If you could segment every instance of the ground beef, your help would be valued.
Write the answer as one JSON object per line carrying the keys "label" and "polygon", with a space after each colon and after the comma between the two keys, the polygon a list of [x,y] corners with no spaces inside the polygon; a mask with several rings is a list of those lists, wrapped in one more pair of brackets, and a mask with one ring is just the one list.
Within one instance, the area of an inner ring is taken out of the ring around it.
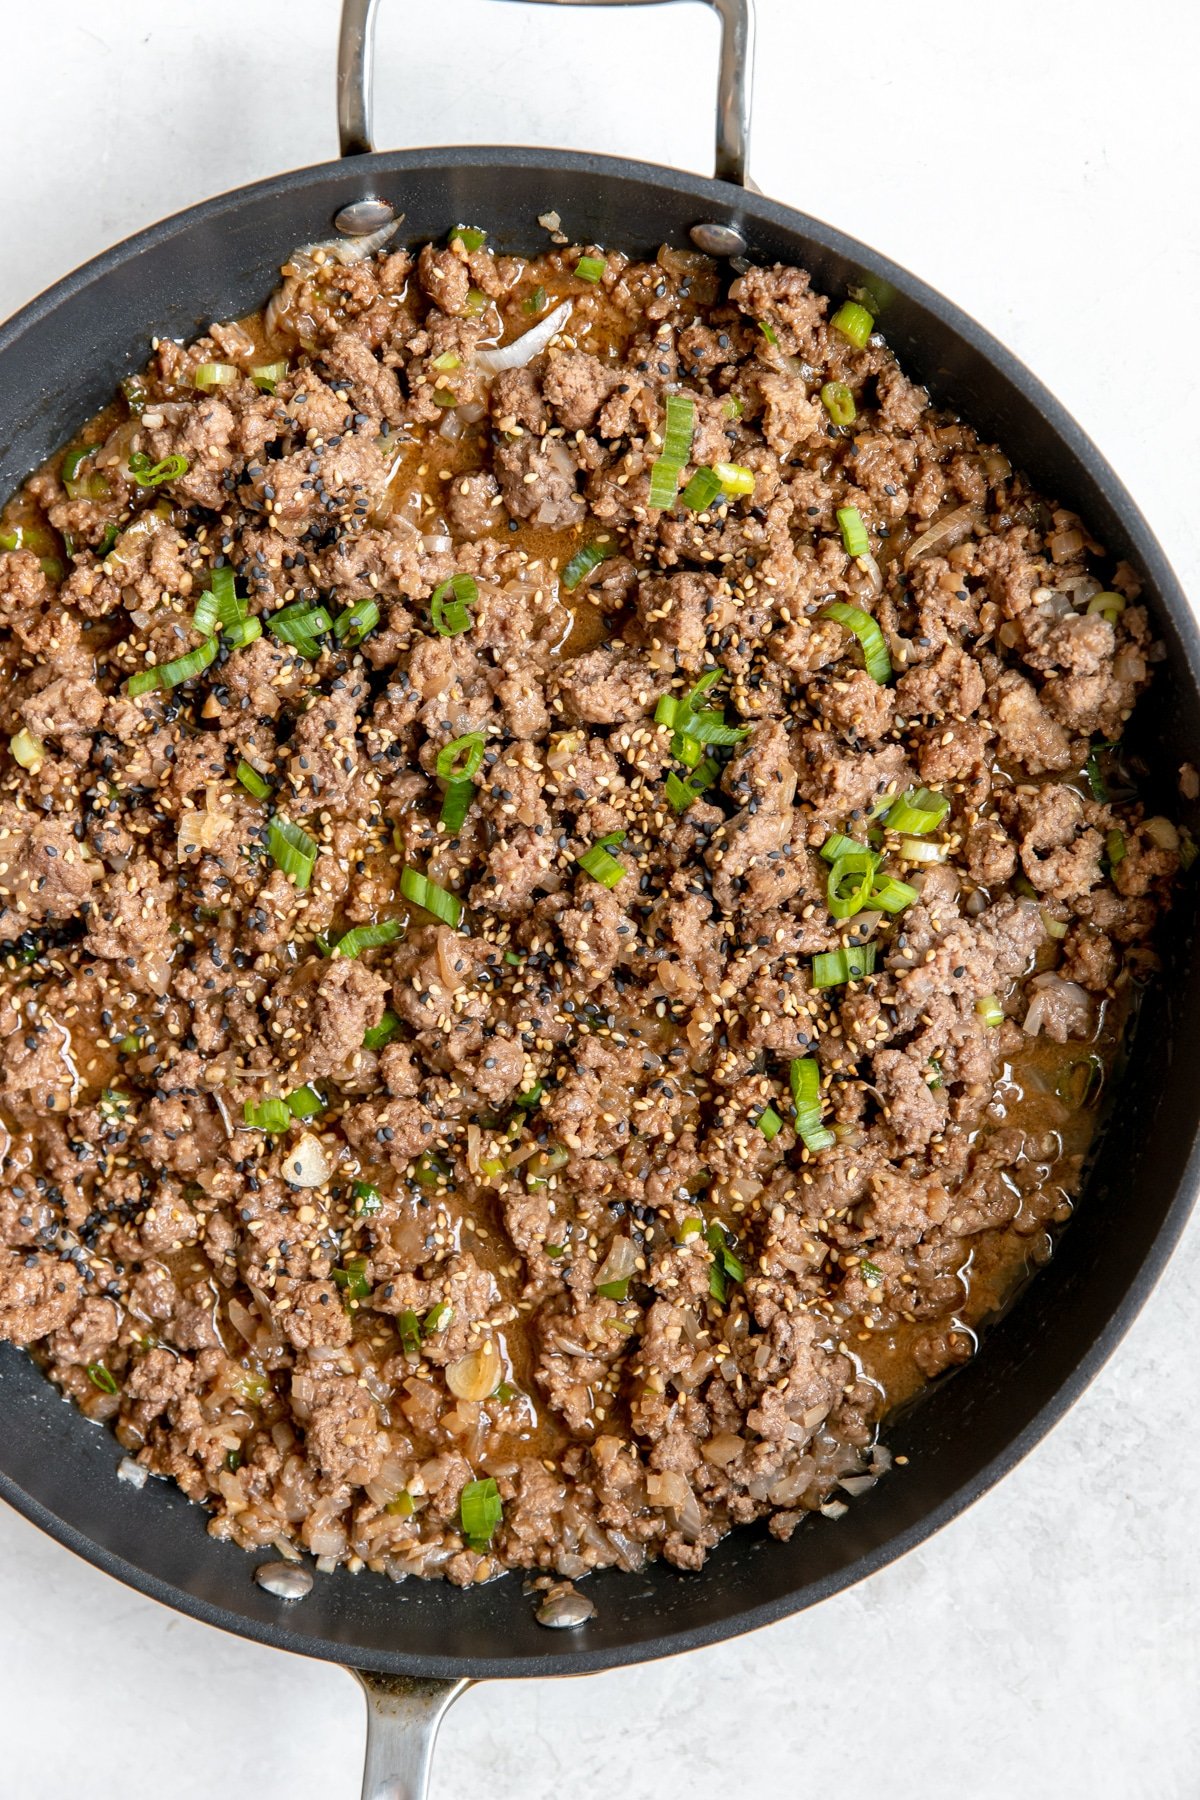
{"label": "ground beef", "polygon": [[[853,346],[799,269],[724,270],[688,251],[639,265],[610,250],[596,284],[577,277],[578,248],[523,263],[464,235],[346,267],[298,256],[254,331],[219,323],[193,346],[160,340],[150,365],[82,435],[70,495],[56,456],[5,509],[0,578],[6,760],[0,797],[0,1335],[31,1347],[66,1393],[141,1462],[211,1508],[213,1532],[253,1550],[287,1540],[323,1561],[471,1583],[514,1565],[564,1580],[657,1555],[694,1569],[725,1530],[764,1514],[781,1537],[884,1461],[874,1442],[887,1408],[970,1355],[984,1310],[1068,1206],[1153,929],[1192,846],[1168,818],[1147,817],[1114,747],[1158,653],[1132,574],[899,371],[879,334]],[[649,506],[669,392],[690,400],[690,447],[674,507]],[[517,337],[565,299],[571,318],[528,364],[491,376],[480,347]],[[830,597],[875,616],[894,672],[877,681]],[[469,1483],[493,1480],[501,1516],[489,1539],[469,1529]],[[854,428],[834,427],[820,394],[834,380],[855,396]],[[872,557],[847,555],[838,512],[858,509]],[[177,458],[156,490],[135,481],[129,457]],[[248,623],[203,635],[206,591]],[[812,1064],[822,1133],[791,1099]],[[1088,612],[1097,585],[1126,589],[1123,611]],[[235,371],[214,395],[192,380],[206,360]],[[265,360],[286,365],[267,393],[249,371]]]}

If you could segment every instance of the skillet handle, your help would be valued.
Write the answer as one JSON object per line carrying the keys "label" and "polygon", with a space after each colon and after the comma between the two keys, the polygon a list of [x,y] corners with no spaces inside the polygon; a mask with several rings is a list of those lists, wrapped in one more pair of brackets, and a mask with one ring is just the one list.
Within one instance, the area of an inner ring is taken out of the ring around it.
{"label": "skillet handle", "polygon": [[[707,0],[721,19],[722,37],[717,96],[715,177],[739,186],[746,186],[754,38],[754,0]],[[341,154],[345,157],[374,151],[372,128],[374,27],[378,0],[343,0],[338,53],[338,117]],[[661,0],[536,0],[543,4],[637,5],[661,3]]]}
{"label": "skillet handle", "polygon": [[426,1800],[435,1742],[443,1716],[455,1699],[471,1684],[468,1680],[441,1680],[387,1676],[355,1669],[349,1671],[361,1682],[367,1702],[368,1726],[362,1800]]}

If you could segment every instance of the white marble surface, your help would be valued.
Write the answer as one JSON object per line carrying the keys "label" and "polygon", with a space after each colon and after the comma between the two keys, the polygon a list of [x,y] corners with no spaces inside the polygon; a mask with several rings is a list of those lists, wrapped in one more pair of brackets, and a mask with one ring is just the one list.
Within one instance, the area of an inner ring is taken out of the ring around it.
{"label": "white marble surface", "polygon": [[[1200,1221],[1113,1362],[1061,1427],[1003,1486],[919,1552],[807,1616],[686,1659],[572,1683],[498,1684],[470,1692],[451,1717],[437,1762],[434,1799],[543,1800],[612,1791],[629,1800],[671,1800],[711,1781],[773,1800],[886,1783],[893,1799],[1188,1800],[1200,1792],[1200,1577],[1194,1496],[1200,1476],[1200,1385],[1192,1310]],[[860,0],[856,7],[762,0],[754,173],[765,190],[844,226],[955,296],[1041,374],[1109,454],[1197,592],[1197,441],[1184,422],[1200,405],[1194,346],[1200,251],[1195,225],[1197,11],[1182,0],[1060,0],[966,7],[961,0]],[[204,195],[335,153],[332,93],[336,0],[206,0],[205,5],[59,0],[56,6],[3,7],[4,97],[0,109],[0,206],[8,254],[0,273],[0,316],[109,242]],[[6,1512],[0,1515],[0,1790],[4,1800],[207,1800],[221,1792],[272,1800],[351,1800],[357,1795],[362,1702],[344,1674],[219,1635],[119,1588]],[[715,23],[696,8],[572,14],[451,0],[383,9],[379,135],[383,143],[501,139],[567,143],[706,168]],[[132,1757],[122,1715],[135,1700],[145,1747]],[[401,49],[401,13],[420,16],[416,44]],[[637,50],[617,72],[612,43]]]}

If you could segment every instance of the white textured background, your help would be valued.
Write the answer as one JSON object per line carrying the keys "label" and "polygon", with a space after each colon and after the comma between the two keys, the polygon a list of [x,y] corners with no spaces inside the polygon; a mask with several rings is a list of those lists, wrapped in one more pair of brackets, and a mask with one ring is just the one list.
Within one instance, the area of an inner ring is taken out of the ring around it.
{"label": "white textured background", "polygon": [[[999,1489],[919,1552],[816,1611],[749,1638],[672,1662],[573,1682],[493,1685],[470,1692],[451,1716],[437,1761],[434,1800],[582,1800],[601,1791],[631,1800],[674,1800],[703,1786],[773,1800],[886,1785],[892,1800],[1191,1800],[1200,1794],[1200,1430],[1194,1271],[1200,1254],[1200,1220],[1115,1360],[1055,1434]],[[753,168],[763,190],[841,225],[952,295],[1045,378],[1115,463],[1193,591],[1200,593],[1197,330],[1200,254],[1196,225],[1198,12],[1189,0],[1009,0],[1002,8],[945,0],[762,0]],[[0,316],[117,238],[209,194],[335,154],[333,71],[337,0],[59,1],[54,5],[2,6],[4,82],[0,114]],[[217,1634],[118,1587],[5,1511],[0,1518],[0,1795],[5,1800],[213,1800],[356,1800],[363,1704],[345,1674]],[[502,7],[485,0],[391,1],[380,30],[379,143],[522,141],[607,150],[707,170],[716,22],[696,6],[623,13]]]}

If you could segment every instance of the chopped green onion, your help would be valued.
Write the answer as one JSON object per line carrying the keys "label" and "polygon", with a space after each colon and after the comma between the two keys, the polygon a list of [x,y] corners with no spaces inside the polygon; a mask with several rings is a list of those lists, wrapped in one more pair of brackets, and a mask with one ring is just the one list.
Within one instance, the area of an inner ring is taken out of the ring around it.
{"label": "chopped green onion", "polygon": [[753,471],[746,466],[727,462],[718,462],[713,465],[713,470],[724,492],[733,495],[753,495],[756,479]]}
{"label": "chopped green onion", "polygon": [[451,389],[439,386],[434,391],[432,397],[435,404],[445,408],[455,407],[458,403],[458,398],[455,392]]}
{"label": "chopped green onion", "polygon": [[1003,1023],[1004,1017],[1003,1010],[996,996],[989,994],[977,999],[975,1006],[975,1010],[986,1026],[994,1028],[998,1027]]}
{"label": "chopped green onion", "polygon": [[270,785],[252,765],[244,759],[239,759],[236,770],[236,777],[240,784],[255,798],[261,800],[267,798],[271,791]]}
{"label": "chopped green onion", "polygon": [[1105,804],[1109,799],[1109,792],[1101,761],[1102,754],[1118,747],[1115,741],[1097,741],[1092,747],[1087,758],[1084,770],[1084,774],[1093,797],[1098,803]]}
{"label": "chopped green onion", "polygon": [[860,608],[841,602],[834,602],[824,608],[820,616],[840,624],[852,633],[858,640],[863,652],[866,671],[876,681],[883,686],[892,676],[892,664],[883,634],[876,620]]}
{"label": "chopped green onion", "polygon": [[468,779],[447,782],[440,814],[440,821],[449,836],[453,837],[460,831],[475,796],[475,783]]}
{"label": "chopped green onion", "polygon": [[717,763],[707,759],[695,768],[687,780],[683,780],[672,771],[667,774],[665,789],[668,801],[677,813],[685,812],[720,773]]}
{"label": "chopped green onion", "polygon": [[448,351],[433,359],[430,366],[440,373],[449,373],[461,367],[461,358],[454,352]]}
{"label": "chopped green onion", "polygon": [[262,636],[262,623],[259,617],[255,616],[244,619],[229,627],[226,632],[226,639],[230,646],[236,648],[244,648]]}
{"label": "chopped green onion", "polygon": [[698,512],[705,511],[722,490],[722,485],[714,469],[702,467],[696,471],[679,496],[683,504],[691,510]]}
{"label": "chopped green onion", "polygon": [[813,1058],[797,1058],[791,1060],[789,1074],[797,1131],[805,1147],[812,1153],[824,1149],[835,1142],[834,1132],[822,1124],[822,1108],[820,1096],[820,1070],[818,1062]]}
{"label": "chopped green onion", "polygon": [[87,1375],[94,1386],[101,1391],[111,1395],[118,1393],[118,1384],[113,1376],[103,1363],[95,1362],[87,1365]]}
{"label": "chopped green onion", "polygon": [[916,902],[919,897],[917,890],[909,884],[893,877],[884,877],[882,881],[878,880],[872,886],[868,900],[869,906],[892,915],[897,914]]}
{"label": "chopped green onion", "polygon": [[95,453],[101,446],[96,443],[89,443],[70,450],[65,454],[62,463],[60,473],[64,486],[77,478],[82,463]]}
{"label": "chopped green onion", "polygon": [[868,853],[866,845],[843,834],[834,832],[830,835],[821,847],[820,854],[826,861],[835,862],[842,856]]}
{"label": "chopped green onion", "polygon": [[904,859],[925,864],[940,863],[948,860],[948,852],[944,843],[931,843],[920,837],[902,836],[897,841],[896,850],[898,855]]}
{"label": "chopped green onion", "polygon": [[473,286],[468,289],[465,311],[468,316],[478,316],[486,310],[489,303],[487,295],[478,288]]}
{"label": "chopped green onion", "polygon": [[874,326],[874,318],[867,309],[853,301],[847,301],[839,308],[830,321],[832,327],[844,336],[858,349],[866,347]]}
{"label": "chopped green onion", "polygon": [[731,1247],[731,1239],[719,1223],[714,1223],[704,1232],[705,1240],[713,1254],[713,1261],[709,1271],[709,1290],[714,1299],[723,1302],[727,1296],[727,1277],[740,1284],[744,1279],[744,1266]]}
{"label": "chopped green onion", "polygon": [[398,1516],[411,1516],[416,1510],[413,1496],[406,1490],[401,1490],[394,1498],[386,1503],[384,1510],[387,1514]]}
{"label": "chopped green onion", "polygon": [[481,249],[486,241],[486,232],[479,228],[459,225],[449,233],[449,242],[460,242],[464,249],[471,252]]}
{"label": "chopped green onion", "polygon": [[143,670],[130,677],[126,684],[126,691],[132,698],[156,690],[169,690],[193,678],[209,667],[218,654],[218,644],[216,638],[210,638],[195,649],[176,659]]}
{"label": "chopped green onion", "polygon": [[576,276],[580,279],[593,284],[599,282],[604,274],[606,266],[606,260],[585,255],[578,259],[575,270]]}
{"label": "chopped green onion", "polygon": [[210,587],[201,594],[193,616],[194,628],[209,636],[218,629],[231,627],[241,623],[246,618],[246,602],[236,594],[234,571],[226,565],[211,570]]}
{"label": "chopped green onion", "polygon": [[338,642],[350,648],[357,646],[380,622],[381,615],[378,603],[373,597],[367,596],[359,600],[339,614],[333,625],[333,633]]}
{"label": "chopped green onion", "polygon": [[677,1242],[683,1245],[702,1235],[704,1228],[702,1219],[695,1216],[689,1216],[682,1221],[677,1234]]}
{"label": "chopped green onion", "polygon": [[525,1166],[526,1185],[531,1188],[545,1186],[548,1177],[564,1167],[569,1160],[569,1151],[560,1145],[553,1145],[531,1157]]}
{"label": "chopped green onion", "polygon": [[488,1478],[467,1483],[460,1493],[460,1519],[463,1533],[472,1549],[481,1552],[487,1549],[497,1528],[503,1520],[503,1507],[495,1479]]}
{"label": "chopped green onion", "polygon": [[547,293],[544,286],[540,285],[522,302],[523,311],[531,315],[535,315],[543,311],[547,303]]}
{"label": "chopped green onion", "polygon": [[293,1116],[287,1102],[281,1098],[268,1097],[258,1103],[246,1101],[243,1108],[244,1125],[271,1133],[285,1132],[293,1122]]}
{"label": "chopped green onion", "polygon": [[871,851],[860,851],[838,857],[831,866],[827,879],[827,907],[834,918],[845,919],[855,916],[867,903],[879,863],[879,857]]}
{"label": "chopped green onion", "polygon": [[369,1050],[379,1050],[386,1046],[396,1035],[400,1028],[400,1021],[397,1015],[389,1010],[385,1010],[378,1024],[365,1030],[361,1046]]}
{"label": "chopped green onion", "polygon": [[1126,842],[1123,832],[1116,828],[1107,831],[1105,843],[1106,853],[1110,868],[1115,869],[1124,860],[1126,853]]}
{"label": "chopped green onion", "polygon": [[478,600],[478,588],[475,579],[467,574],[457,573],[436,587],[431,597],[430,607],[433,627],[442,636],[458,635],[470,629],[473,622],[468,608]]}
{"label": "chopped green onion", "polygon": [[751,726],[731,726],[726,724],[722,712],[714,710],[706,710],[688,716],[685,735],[698,744],[710,744],[720,746],[730,746],[738,743],[750,733]]}
{"label": "chopped green onion", "polygon": [[884,818],[884,824],[888,830],[919,837],[927,835],[939,826],[949,811],[949,801],[943,796],[922,787],[906,791],[893,802]]}
{"label": "chopped green onion", "polygon": [[865,1258],[858,1263],[858,1270],[868,1287],[873,1287],[881,1285],[884,1279],[882,1271],[874,1264]]}
{"label": "chopped green onion", "polygon": [[1181,869],[1185,874],[1195,863],[1200,850],[1191,834],[1185,827],[1181,827],[1179,833],[1179,857]]}
{"label": "chopped green onion", "polygon": [[941,1091],[944,1086],[942,1066],[939,1060],[935,1057],[931,1057],[927,1064],[926,1082],[931,1092]]}
{"label": "chopped green onion", "polygon": [[[98,500],[108,497],[111,490],[108,480],[101,471],[93,469],[85,475],[79,475],[82,464],[102,447],[98,444],[88,444],[69,451],[63,460],[60,473],[68,497],[74,500]],[[67,543],[68,555],[72,553],[71,545]]]}
{"label": "chopped green onion", "polygon": [[362,1180],[354,1182],[352,1189],[354,1200],[354,1214],[359,1217],[367,1217],[377,1215],[382,1209],[382,1196],[373,1184]]}
{"label": "chopped green onion", "polygon": [[404,867],[399,884],[404,898],[456,929],[461,923],[464,911],[463,902],[457,897],[429,879],[422,873],[410,867]]}
{"label": "chopped green onion", "polygon": [[839,985],[868,976],[875,971],[876,944],[869,943],[860,946],[848,947],[814,955],[812,965],[812,987],[818,989]]}
{"label": "chopped green onion", "polygon": [[285,1102],[293,1118],[302,1120],[316,1116],[325,1111],[326,1103],[319,1093],[309,1085],[305,1085],[288,1094]]}
{"label": "chopped green onion", "polygon": [[370,1286],[366,1274],[367,1261],[365,1257],[348,1258],[343,1267],[331,1270],[333,1282],[350,1298],[358,1300],[366,1299],[370,1293]]}
{"label": "chopped green onion", "polygon": [[448,742],[438,754],[436,761],[436,773],[440,779],[448,781],[471,780],[482,764],[485,744],[484,733],[472,732]]}
{"label": "chopped green onion", "polygon": [[36,772],[45,758],[46,750],[45,744],[25,727],[10,737],[10,751],[19,765],[32,772]]}
{"label": "chopped green onion", "polygon": [[665,422],[663,450],[651,469],[649,505],[664,511],[674,504],[683,467],[689,459],[695,428],[695,402],[691,395],[673,392],[665,397]]}
{"label": "chopped green onion", "polygon": [[850,506],[837,509],[836,515],[841,532],[844,547],[847,554],[856,558],[869,554],[870,548],[869,537],[857,507]]}
{"label": "chopped green onion", "polygon": [[820,389],[820,398],[830,418],[835,425],[844,427],[853,423],[856,417],[856,407],[853,395],[849,387],[843,382],[828,382]]}
{"label": "chopped green onion", "polygon": [[318,843],[302,828],[280,815],[274,815],[268,823],[268,851],[274,863],[302,890],[308,888],[318,853]]}
{"label": "chopped green onion", "polygon": [[322,651],[317,639],[332,630],[332,619],[324,606],[297,601],[283,607],[273,613],[264,615],[267,628],[276,638],[294,648],[310,660],[315,660]]}
{"label": "chopped green onion", "polygon": [[233,383],[238,379],[239,371],[233,364],[219,362],[206,362],[196,366],[192,373],[192,383],[197,389],[208,390]]}
{"label": "chopped green onion", "polygon": [[334,945],[335,953],[345,958],[354,958],[367,949],[382,946],[395,940],[404,931],[403,922],[397,919],[390,919],[355,927],[343,935]]}
{"label": "chopped green onion", "polygon": [[761,321],[756,322],[759,329],[768,343],[774,346],[778,346],[778,338],[776,333],[772,326],[765,321]]}
{"label": "chopped green onion", "polygon": [[516,1096],[513,1103],[517,1108],[530,1109],[536,1107],[544,1091],[544,1082],[539,1080],[528,1090]]}
{"label": "chopped green onion", "polygon": [[595,1285],[595,1292],[609,1299],[620,1302],[627,1299],[630,1285],[630,1278],[626,1277]]}
{"label": "chopped green onion", "polygon": [[565,566],[560,577],[560,587],[567,592],[574,592],[593,570],[604,561],[607,553],[600,545],[593,543],[582,547],[574,553]]}
{"label": "chopped green onion", "polygon": [[453,1305],[443,1300],[435,1303],[429,1310],[425,1318],[423,1328],[426,1335],[440,1332],[446,1329],[455,1314]]}
{"label": "chopped green onion", "polygon": [[610,854],[610,846],[623,842],[624,832],[612,833],[592,845],[576,859],[579,866],[587,873],[607,888],[614,888],[628,872],[623,864]]}
{"label": "chopped green onion", "polygon": [[773,1140],[783,1126],[783,1120],[779,1113],[769,1104],[763,1110],[755,1122],[758,1129],[767,1141]]}
{"label": "chopped green onion", "polygon": [[179,454],[170,455],[153,465],[145,452],[135,452],[129,459],[128,470],[131,477],[140,488],[156,487],[179,478],[186,473],[190,465],[189,459]]}
{"label": "chopped green onion", "polygon": [[1104,591],[1093,596],[1086,607],[1089,614],[1098,614],[1107,618],[1111,624],[1115,624],[1116,620],[1125,609],[1128,603],[1123,595],[1113,591]]}
{"label": "chopped green onion", "polygon": [[250,376],[255,385],[261,390],[269,394],[273,394],[277,383],[285,377],[288,372],[289,362],[285,359],[265,364],[252,366],[250,370]]}
{"label": "chopped green onion", "polygon": [[420,1356],[421,1326],[417,1313],[412,1308],[404,1308],[397,1316],[397,1328],[402,1350],[408,1356]]}

